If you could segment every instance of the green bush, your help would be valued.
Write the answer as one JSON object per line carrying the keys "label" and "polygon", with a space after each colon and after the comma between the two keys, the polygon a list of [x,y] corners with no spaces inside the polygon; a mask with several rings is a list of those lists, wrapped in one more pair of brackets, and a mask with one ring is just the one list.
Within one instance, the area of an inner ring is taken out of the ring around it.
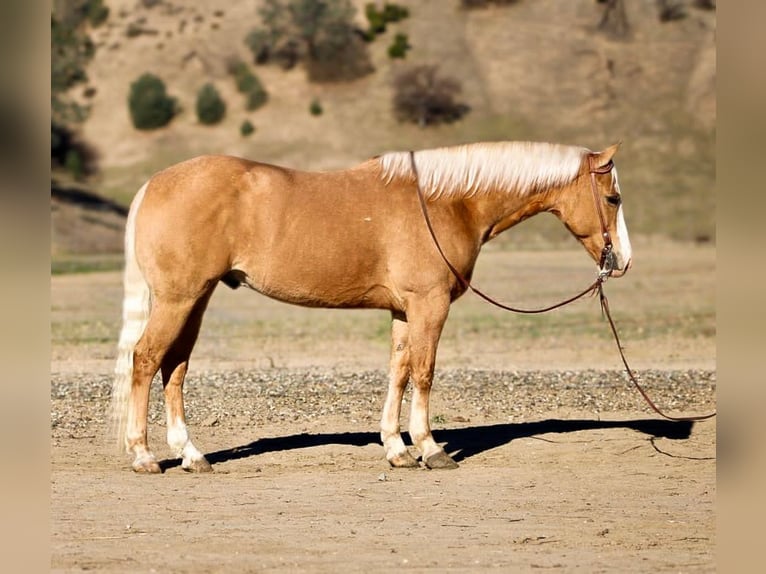
{"label": "green bush", "polygon": [[408,41],[408,36],[405,34],[397,33],[393,42],[388,49],[388,54],[391,59],[404,59],[408,50],[412,48]]}
{"label": "green bush", "polygon": [[72,175],[74,179],[79,180],[83,178],[85,169],[84,166],[84,160],[80,153],[75,147],[67,151],[64,164],[65,169]]}
{"label": "green bush", "polygon": [[363,32],[363,36],[366,41],[371,41],[375,36],[386,32],[387,24],[397,22],[409,16],[409,10],[405,7],[392,3],[385,3],[382,11],[379,11],[375,3],[370,2],[365,5],[365,12],[369,25],[369,29]]}
{"label": "green bush", "polygon": [[228,64],[228,70],[234,77],[238,91],[246,96],[246,109],[250,111],[254,110],[265,104],[268,99],[268,94],[257,76],[253,74],[248,65],[240,60],[234,60]]}
{"label": "green bush", "polygon": [[207,125],[212,125],[218,123],[223,119],[226,109],[226,104],[212,83],[207,83],[198,91],[196,103],[196,112],[200,123]]}
{"label": "green bush", "polygon": [[386,22],[397,22],[406,18],[409,16],[409,12],[408,8],[392,3],[386,2],[384,6],[382,14],[383,18]]}
{"label": "green bush", "polygon": [[259,83],[253,88],[253,89],[246,94],[246,109],[249,111],[253,111],[264,105],[268,99],[268,94]]}
{"label": "green bush", "polygon": [[167,95],[165,83],[158,77],[146,72],[131,84],[129,98],[129,110],[134,127],[141,130],[149,130],[163,127],[169,123],[177,111],[177,103],[175,99]]}
{"label": "green bush", "polygon": [[88,0],[83,7],[86,16],[92,26],[97,27],[107,20],[109,13],[109,8],[103,4],[103,0]]}
{"label": "green bush", "polygon": [[492,4],[500,6],[515,4],[519,2],[519,0],[461,0],[462,7],[467,9],[476,8],[484,8]]}
{"label": "green bush", "polygon": [[92,146],[81,139],[79,134],[70,127],[51,121],[51,169],[66,169],[74,179],[80,180],[98,173],[98,152]]}
{"label": "green bush", "polygon": [[311,103],[309,107],[309,110],[312,116],[319,116],[323,114],[323,109],[319,100],[315,98]]}
{"label": "green bush", "polygon": [[242,93],[247,93],[251,91],[256,87],[260,87],[260,83],[256,76],[243,63],[243,67],[239,68],[235,74],[235,79],[238,91]]}
{"label": "green bush", "polygon": [[367,34],[373,39],[375,35],[384,33],[386,30],[386,22],[383,12],[379,12],[375,3],[370,2],[365,5],[365,14],[369,23],[369,28]]}
{"label": "green bush", "polygon": [[246,119],[241,123],[240,128],[240,132],[241,136],[246,137],[250,135],[255,132],[255,128],[250,121]]}
{"label": "green bush", "polygon": [[251,51],[253,55],[254,62],[258,64],[262,64],[268,61],[273,50],[273,41],[268,31],[262,28],[254,28],[246,35],[244,42]]}

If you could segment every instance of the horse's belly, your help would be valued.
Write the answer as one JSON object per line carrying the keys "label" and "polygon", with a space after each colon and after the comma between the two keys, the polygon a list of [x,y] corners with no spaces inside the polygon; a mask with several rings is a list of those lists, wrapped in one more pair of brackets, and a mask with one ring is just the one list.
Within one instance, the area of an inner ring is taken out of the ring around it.
{"label": "horse's belly", "polygon": [[309,260],[299,256],[264,262],[249,269],[242,269],[245,274],[244,283],[249,287],[265,295],[277,300],[301,306],[335,308],[380,308],[384,309],[397,308],[396,300],[384,277],[380,276],[374,265],[354,265],[351,259],[334,258],[330,261],[314,258]]}

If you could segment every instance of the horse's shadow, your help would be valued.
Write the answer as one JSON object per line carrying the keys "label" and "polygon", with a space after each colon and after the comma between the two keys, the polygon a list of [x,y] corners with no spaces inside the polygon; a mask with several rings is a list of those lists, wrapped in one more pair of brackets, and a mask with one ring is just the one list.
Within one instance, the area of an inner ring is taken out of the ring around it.
{"label": "horse's shadow", "polygon": [[[694,423],[689,421],[670,421],[654,419],[627,420],[623,421],[577,419],[573,420],[549,419],[535,422],[508,423],[440,430],[434,432],[434,438],[441,443],[447,442],[443,447],[458,462],[492,449],[509,443],[514,439],[527,438],[550,433],[568,433],[591,430],[617,428],[630,429],[654,438],[681,440],[689,437]],[[380,442],[379,434],[372,432],[349,432],[343,433],[294,434],[286,436],[262,438],[244,445],[205,454],[208,461],[213,465],[266,453],[329,445],[363,446]],[[159,462],[163,471],[180,465],[181,461],[177,459],[167,459]]]}

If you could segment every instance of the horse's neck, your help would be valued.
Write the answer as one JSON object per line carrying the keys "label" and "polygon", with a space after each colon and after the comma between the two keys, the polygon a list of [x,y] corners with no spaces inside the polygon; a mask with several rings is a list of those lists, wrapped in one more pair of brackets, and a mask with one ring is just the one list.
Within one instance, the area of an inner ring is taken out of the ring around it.
{"label": "horse's neck", "polygon": [[548,202],[549,196],[545,193],[536,193],[525,196],[516,197],[505,194],[489,194],[473,201],[473,209],[478,213],[476,219],[480,229],[478,233],[488,241],[513,226],[549,208]]}

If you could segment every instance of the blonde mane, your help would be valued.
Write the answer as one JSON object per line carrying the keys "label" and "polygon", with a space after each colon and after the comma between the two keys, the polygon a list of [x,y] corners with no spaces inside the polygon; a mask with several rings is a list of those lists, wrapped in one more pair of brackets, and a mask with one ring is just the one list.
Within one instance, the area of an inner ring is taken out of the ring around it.
{"label": "blonde mane", "polygon": [[[524,142],[491,142],[415,151],[415,159],[421,187],[428,198],[449,197],[467,197],[495,190],[500,190],[523,195],[539,190],[570,183],[578,175],[583,159],[588,152],[587,148],[546,143]],[[409,152],[389,152],[378,157],[382,170],[382,176],[386,184],[397,178],[413,180],[413,171]]]}

